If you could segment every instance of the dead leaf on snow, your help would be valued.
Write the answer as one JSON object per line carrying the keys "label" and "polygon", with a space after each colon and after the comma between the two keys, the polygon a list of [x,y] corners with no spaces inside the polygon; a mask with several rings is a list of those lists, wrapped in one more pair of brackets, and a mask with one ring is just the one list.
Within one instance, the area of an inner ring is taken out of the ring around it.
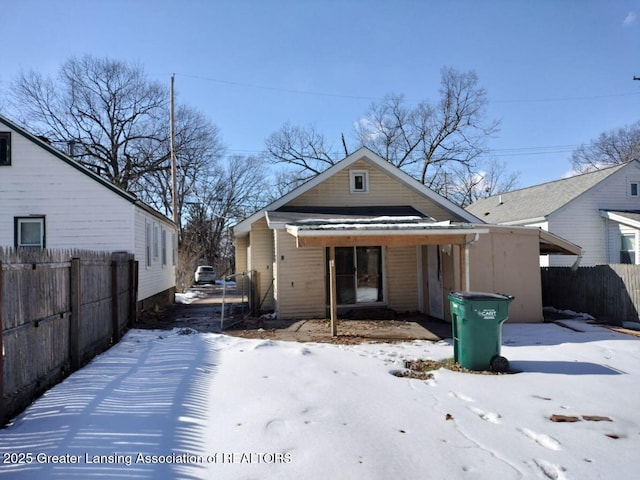
{"label": "dead leaf on snow", "polygon": [[587,415],[583,415],[582,418],[587,421],[605,421],[612,422],[613,420],[606,416],[597,416]]}
{"label": "dead leaf on snow", "polygon": [[556,414],[552,414],[550,418],[551,422],[576,422],[580,421],[579,417],[575,416],[568,416]]}

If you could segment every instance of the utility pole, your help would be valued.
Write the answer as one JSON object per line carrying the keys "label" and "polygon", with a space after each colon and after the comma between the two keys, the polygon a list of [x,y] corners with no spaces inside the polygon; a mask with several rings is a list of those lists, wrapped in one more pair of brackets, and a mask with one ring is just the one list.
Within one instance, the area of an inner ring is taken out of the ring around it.
{"label": "utility pole", "polygon": [[180,230],[177,205],[177,173],[176,168],[175,145],[174,97],[174,79],[175,75],[171,75],[170,92],[170,152],[171,166],[172,188],[172,205],[173,221]]}

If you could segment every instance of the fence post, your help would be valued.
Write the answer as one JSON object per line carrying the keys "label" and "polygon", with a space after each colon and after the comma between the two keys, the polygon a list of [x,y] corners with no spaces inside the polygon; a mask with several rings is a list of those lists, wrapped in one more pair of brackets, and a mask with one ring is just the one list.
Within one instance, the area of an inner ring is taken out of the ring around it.
{"label": "fence post", "polygon": [[111,301],[112,315],[112,341],[114,344],[118,342],[120,338],[119,321],[119,306],[118,271],[118,263],[116,260],[112,260],[111,265],[111,295],[112,303]]}
{"label": "fence post", "polygon": [[128,263],[128,299],[129,303],[127,325],[128,329],[132,327],[136,313],[136,299],[135,282],[136,278],[135,263],[136,263],[133,256],[130,256]]}
{"label": "fence post", "polygon": [[5,417],[4,398],[4,389],[3,385],[4,381],[4,349],[3,336],[2,332],[4,327],[3,326],[3,277],[4,277],[2,260],[0,258],[0,427],[4,426],[7,420]]}
{"label": "fence post", "polygon": [[130,320],[133,323],[137,323],[137,299],[139,284],[139,261],[131,260],[132,264],[131,275],[130,279],[131,283],[131,310],[132,314]]}
{"label": "fence post", "polygon": [[79,333],[80,325],[81,289],[81,262],[80,258],[74,257],[71,261],[70,281],[71,285],[70,291],[71,295],[70,304],[71,302],[71,310],[69,330],[69,354],[71,370],[74,371],[79,369],[81,364],[80,353],[80,337]]}

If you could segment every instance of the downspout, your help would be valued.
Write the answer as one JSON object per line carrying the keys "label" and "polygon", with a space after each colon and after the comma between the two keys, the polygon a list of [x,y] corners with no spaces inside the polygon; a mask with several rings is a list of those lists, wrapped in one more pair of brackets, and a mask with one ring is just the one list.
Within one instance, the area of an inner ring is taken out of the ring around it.
{"label": "downspout", "polygon": [[571,267],[571,271],[573,272],[577,271],[578,268],[583,256],[582,253],[579,255],[578,255],[575,261]]}
{"label": "downspout", "polygon": [[470,291],[470,271],[469,246],[477,242],[479,238],[479,233],[475,233],[473,239],[464,243],[465,255],[465,291]]}

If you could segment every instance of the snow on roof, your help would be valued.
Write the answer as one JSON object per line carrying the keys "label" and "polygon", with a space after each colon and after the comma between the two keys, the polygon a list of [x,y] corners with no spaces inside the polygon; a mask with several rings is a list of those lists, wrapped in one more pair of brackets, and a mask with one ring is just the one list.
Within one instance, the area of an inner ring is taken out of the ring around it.
{"label": "snow on roof", "polygon": [[420,217],[392,217],[384,216],[372,218],[357,218],[349,219],[339,218],[317,219],[312,218],[300,221],[286,226],[293,227],[299,230],[344,230],[348,229],[361,230],[367,230],[371,229],[382,230],[413,230],[420,229],[465,228],[473,227],[471,224],[453,224],[449,221],[436,222]]}

